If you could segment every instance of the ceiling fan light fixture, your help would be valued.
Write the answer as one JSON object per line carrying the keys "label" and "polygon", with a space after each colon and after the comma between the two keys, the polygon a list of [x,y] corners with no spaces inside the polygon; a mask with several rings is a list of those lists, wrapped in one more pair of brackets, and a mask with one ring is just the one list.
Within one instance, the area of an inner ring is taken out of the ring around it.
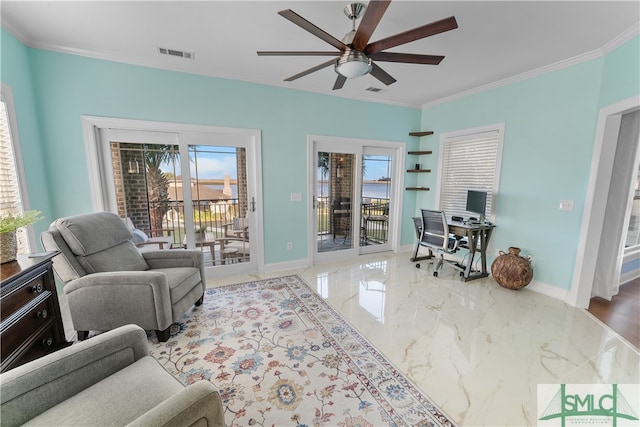
{"label": "ceiling fan light fixture", "polygon": [[364,53],[354,50],[347,50],[337,61],[335,67],[335,71],[346,78],[354,78],[362,76],[369,73],[372,68],[371,60]]}

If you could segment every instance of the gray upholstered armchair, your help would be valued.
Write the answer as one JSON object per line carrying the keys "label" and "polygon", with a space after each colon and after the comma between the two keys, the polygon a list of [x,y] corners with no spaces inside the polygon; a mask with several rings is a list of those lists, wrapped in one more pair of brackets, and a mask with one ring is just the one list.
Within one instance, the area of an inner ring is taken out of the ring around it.
{"label": "gray upholstered armchair", "polygon": [[223,407],[219,393],[209,381],[200,381],[186,387],[170,374],[151,356],[145,331],[134,325],[127,325],[50,354],[8,371],[0,375],[0,415],[3,426],[33,425],[46,426],[199,426],[224,427]]}
{"label": "gray upholstered armchair", "polygon": [[147,330],[155,330],[159,341],[165,341],[170,337],[169,326],[192,306],[202,304],[206,285],[202,255],[199,250],[161,250],[141,253],[134,245],[130,231],[117,215],[106,211],[60,218],[51,224],[48,231],[41,234],[41,241],[45,251],[58,250],[62,253],[53,259],[54,271],[65,284],[63,289],[66,296],[74,328],[78,333],[78,339],[85,339],[90,330],[105,331],[127,324],[136,324]]}

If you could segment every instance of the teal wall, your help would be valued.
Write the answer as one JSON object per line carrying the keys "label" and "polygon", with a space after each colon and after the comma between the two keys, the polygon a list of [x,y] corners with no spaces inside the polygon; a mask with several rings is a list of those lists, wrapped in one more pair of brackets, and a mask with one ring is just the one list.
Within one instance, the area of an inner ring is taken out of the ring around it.
{"label": "teal wall", "polygon": [[640,93],[640,37],[636,37],[612,52],[608,54],[605,58],[603,69],[603,76],[598,107],[603,107],[612,104],[636,94]]}
{"label": "teal wall", "polygon": [[[48,165],[44,154],[40,129],[38,122],[38,110],[32,82],[28,49],[3,30],[0,34],[0,80],[11,87],[16,115],[19,119],[17,124],[19,137],[22,148],[23,160],[26,171],[26,177],[30,207],[46,213],[51,212],[51,199],[46,183],[48,181],[47,172]],[[37,227],[45,227],[43,220]]]}
{"label": "teal wall", "polygon": [[[8,33],[2,32],[2,81],[12,86],[28,85],[31,80],[32,93],[14,90],[15,105],[37,104],[37,111],[18,112],[21,136],[26,128],[40,131],[40,136],[32,138],[23,137],[23,151],[29,159],[26,167],[30,185],[50,194],[50,198],[41,208],[48,218],[39,225],[40,229],[57,217],[91,211],[92,207],[81,125],[81,115],[87,115],[257,129],[262,130],[265,264],[306,258],[307,254],[307,135],[312,134],[406,142],[410,150],[418,141],[407,134],[420,126],[420,110],[351,100],[299,91],[144,67],[34,49],[25,48]],[[405,224],[409,225],[411,215],[415,210],[415,195],[405,197],[403,209],[407,216]],[[46,175],[42,175],[40,166],[34,159],[36,151],[46,159]],[[303,203],[290,203],[290,192],[302,192]],[[403,244],[412,244],[410,230],[403,233]],[[286,242],[293,242],[294,251],[286,252]]]}
{"label": "teal wall", "polygon": [[[315,134],[406,142],[408,149],[431,149],[435,153],[419,160],[435,173],[406,175],[406,184],[431,186],[431,192],[404,193],[402,244],[411,245],[414,239],[411,217],[422,207],[435,207],[439,133],[505,122],[505,136],[495,232],[490,260],[500,251],[516,245],[535,257],[535,279],[562,289],[570,288],[576,255],[599,108],[640,93],[640,40],[635,38],[600,58],[461,99],[419,110],[351,100],[293,90],[143,67],[27,48],[2,29],[0,77],[13,91],[32,207],[42,210],[47,218],[36,226],[37,233],[56,217],[92,210],[80,117],[87,115],[258,129],[262,131],[265,260],[266,264],[297,260],[307,257],[306,186],[307,134]],[[573,212],[559,212],[558,203],[562,199],[574,200]],[[433,130],[435,135],[418,139],[406,134],[415,130]],[[302,192],[304,203],[290,203],[290,192]],[[294,242],[294,251],[286,252],[287,241]]]}
{"label": "teal wall", "polygon": [[[637,37],[603,57],[447,103],[424,108],[422,114],[422,128],[434,130],[434,135],[423,139],[423,149],[433,149],[430,167],[437,171],[440,133],[505,122],[505,136],[497,207],[496,228],[491,247],[490,262],[500,249],[506,251],[510,245],[520,247],[523,253],[534,255],[534,280],[568,290],[571,286],[595,138],[595,132],[600,108],[639,93],[639,38]],[[419,196],[417,206],[435,206],[435,191]],[[560,199],[574,200],[573,212],[559,211]],[[421,177],[424,185],[436,189],[437,172],[429,177]]]}

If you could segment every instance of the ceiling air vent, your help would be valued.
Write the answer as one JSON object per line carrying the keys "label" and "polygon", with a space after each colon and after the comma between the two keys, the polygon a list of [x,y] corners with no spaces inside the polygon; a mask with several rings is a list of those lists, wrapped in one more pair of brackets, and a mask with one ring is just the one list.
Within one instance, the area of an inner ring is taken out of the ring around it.
{"label": "ceiling air vent", "polygon": [[378,93],[383,91],[383,89],[381,88],[373,87],[369,87],[364,90]]}
{"label": "ceiling air vent", "polygon": [[195,56],[193,52],[188,52],[171,49],[159,47],[158,50],[160,54],[171,56],[184,58],[185,59],[191,59],[193,60]]}

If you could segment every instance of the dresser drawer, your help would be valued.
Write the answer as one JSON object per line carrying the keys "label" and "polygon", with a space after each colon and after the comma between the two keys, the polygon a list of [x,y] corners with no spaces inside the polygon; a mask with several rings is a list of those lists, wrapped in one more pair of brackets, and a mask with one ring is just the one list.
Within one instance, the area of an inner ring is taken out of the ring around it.
{"label": "dresser drawer", "polygon": [[23,316],[19,318],[7,328],[3,330],[0,339],[0,345],[2,354],[7,355],[17,350],[24,343],[33,339],[34,334],[40,334],[40,331],[54,323],[55,319],[55,315],[51,305],[51,298],[49,297],[40,302]]}
{"label": "dresser drawer", "polygon": [[7,318],[44,292],[47,292],[45,287],[44,276],[41,275],[26,284],[15,289],[3,297],[0,304],[0,319],[3,320]]}
{"label": "dresser drawer", "polygon": [[56,339],[55,328],[55,324],[50,324],[50,326],[44,329],[24,343],[21,343],[23,346],[21,353],[14,353],[14,357],[10,359],[2,360],[2,371],[5,371],[41,357],[59,348],[61,343]]}
{"label": "dresser drawer", "polygon": [[16,261],[0,264],[0,373],[71,344],[66,341],[55,281],[52,269],[52,260],[59,252],[53,251],[44,253],[27,255],[18,255]]}

